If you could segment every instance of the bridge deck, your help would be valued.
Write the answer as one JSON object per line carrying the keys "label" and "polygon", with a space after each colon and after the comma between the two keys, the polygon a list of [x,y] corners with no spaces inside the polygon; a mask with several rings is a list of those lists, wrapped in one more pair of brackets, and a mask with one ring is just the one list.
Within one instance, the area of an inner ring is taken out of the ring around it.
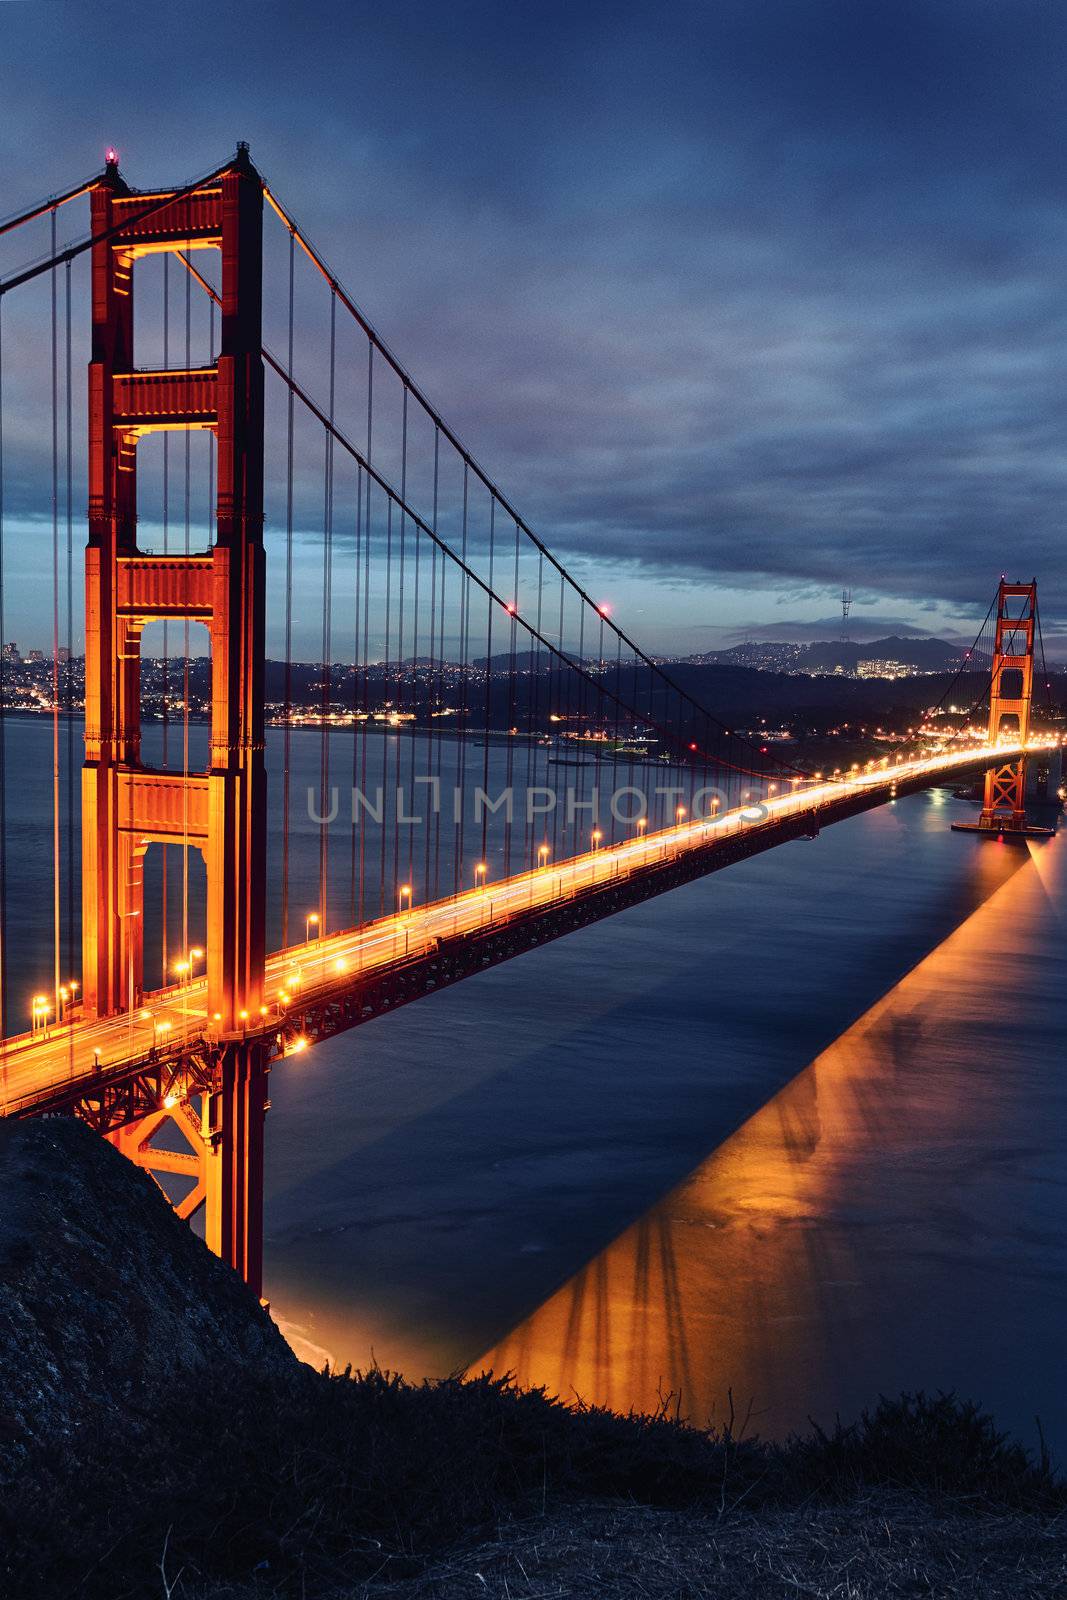
{"label": "bridge deck", "polygon": [[[269,1038],[279,1056],[303,1047],[302,1019],[322,1008],[342,1005],[332,1026],[312,1027],[311,1033],[340,1032],[373,1009],[359,1004],[362,993],[388,973],[410,967],[453,945],[484,939],[519,922],[528,927],[583,899],[603,902],[582,920],[591,921],[620,908],[626,897],[597,893],[653,877],[659,881],[630,896],[631,901],[712,870],[741,854],[754,854],[798,833],[798,823],[817,827],[908,792],[1021,753],[1019,747],[982,745],[834,780],[818,781],[766,799],[753,821],[751,807],[700,819],[599,849],[426,905],[279,951],[267,958],[264,1011],[248,1019],[247,1036]],[[0,1049],[0,1115],[25,1114],[121,1080],[149,1056],[155,1061],[178,1060],[194,1042],[220,1042],[207,1011],[206,982],[201,978],[181,987],[149,993],[134,1013],[55,1026],[40,1034],[9,1038]],[[491,957],[496,961],[538,942],[535,937]],[[447,982],[490,963],[488,956],[443,980]],[[681,876],[662,870],[674,864],[692,869]]]}

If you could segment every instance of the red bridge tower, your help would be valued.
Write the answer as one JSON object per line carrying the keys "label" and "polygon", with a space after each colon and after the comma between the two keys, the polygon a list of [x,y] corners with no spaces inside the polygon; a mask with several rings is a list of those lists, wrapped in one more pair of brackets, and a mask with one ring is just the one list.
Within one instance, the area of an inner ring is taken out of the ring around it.
{"label": "red bridge tower", "polygon": [[[204,854],[207,885],[207,1031],[218,1044],[199,1116],[187,1099],[172,1114],[193,1152],[188,1158],[152,1148],[152,1136],[169,1113],[161,1110],[111,1135],[120,1148],[148,1170],[186,1171],[195,1187],[177,1209],[186,1216],[205,1206],[207,1243],[259,1290],[261,1277],[261,1202],[266,1070],[261,1048],[242,1039],[243,1022],[262,1005],[265,909],[264,639],[262,273],[262,184],[242,145],[233,163],[215,179],[159,208],[161,194],[130,193],[113,161],[92,195],[92,358],[89,370],[89,540],[86,555],[85,758],[83,772],[83,991],[87,1015],[108,1016],[139,1005],[143,984],[143,864],[148,845],[190,843]],[[141,760],[140,637],[148,621],[189,618],[208,624],[211,639],[212,695],[209,767],[201,774],[150,770]],[[133,276],[142,256],[207,249],[221,251],[221,338],[217,362],[194,370],[138,370],[134,363]],[[137,545],[137,442],[150,431],[210,429],[217,435],[217,529],[213,547],[190,555],[144,555]]]}

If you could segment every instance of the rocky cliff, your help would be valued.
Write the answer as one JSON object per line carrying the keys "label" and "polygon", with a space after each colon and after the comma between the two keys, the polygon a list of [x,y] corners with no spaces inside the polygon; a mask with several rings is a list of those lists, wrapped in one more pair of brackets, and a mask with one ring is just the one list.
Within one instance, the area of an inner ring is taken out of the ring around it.
{"label": "rocky cliff", "polygon": [[253,1296],[168,1209],[152,1181],[80,1122],[59,1118],[26,1122],[0,1122],[0,1484],[32,1469],[35,1461],[79,1456],[78,1436],[134,1434],[153,1427],[164,1397],[183,1391],[193,1398],[198,1380],[230,1368],[236,1376],[291,1368],[296,1358]]}

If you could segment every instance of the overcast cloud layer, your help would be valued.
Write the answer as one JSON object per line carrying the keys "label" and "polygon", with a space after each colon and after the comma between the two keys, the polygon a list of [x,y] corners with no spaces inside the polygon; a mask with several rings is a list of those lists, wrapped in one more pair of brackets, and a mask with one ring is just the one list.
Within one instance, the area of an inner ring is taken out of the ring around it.
{"label": "overcast cloud layer", "polygon": [[638,630],[654,648],[706,648],[719,628],[825,617],[843,583],[857,589],[858,608],[927,631],[967,630],[1002,571],[1040,578],[1048,633],[1067,615],[1061,556],[1067,423],[1067,228],[1064,203],[1066,13],[1052,2],[721,0],[712,5],[458,5],[2,6],[1,212],[92,170],[106,142],[118,143],[131,182],[177,181],[215,165],[242,138],[433,397],[550,544],[589,571],[615,573],[620,612],[640,610]]}

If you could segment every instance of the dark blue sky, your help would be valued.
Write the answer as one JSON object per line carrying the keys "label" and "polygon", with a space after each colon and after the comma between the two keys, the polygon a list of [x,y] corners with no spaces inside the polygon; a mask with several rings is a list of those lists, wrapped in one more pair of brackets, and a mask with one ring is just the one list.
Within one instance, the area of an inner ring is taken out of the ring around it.
{"label": "dark blue sky", "polygon": [[1067,422],[1067,225],[1064,203],[1066,13],[1052,1],[715,0],[715,4],[425,5],[2,5],[1,213],[90,171],[113,140],[132,184],[179,181],[217,164],[241,137],[400,355],[539,531],[653,648],[703,648],[740,634],[833,617],[843,583],[855,589],[858,619],[966,633],[1003,570],[1041,580],[1047,632],[1067,632],[1062,562]]}

